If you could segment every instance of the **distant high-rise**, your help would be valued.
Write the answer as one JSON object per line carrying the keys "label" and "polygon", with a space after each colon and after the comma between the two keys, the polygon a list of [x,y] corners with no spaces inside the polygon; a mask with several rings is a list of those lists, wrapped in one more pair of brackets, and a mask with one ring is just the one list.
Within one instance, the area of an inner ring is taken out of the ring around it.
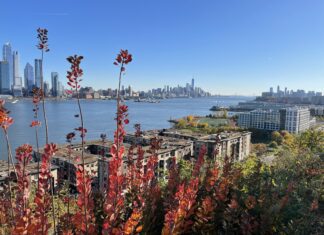
{"label": "distant high-rise", "polygon": [[129,84],[128,92],[129,96],[132,96],[132,89],[130,85]]}
{"label": "distant high-rise", "polygon": [[9,63],[6,61],[0,61],[0,94],[9,94],[11,90],[10,87],[9,67]]}
{"label": "distant high-rise", "polygon": [[194,90],[194,87],[195,83],[194,85],[195,81],[194,78],[192,78],[191,85],[192,90]]}
{"label": "distant high-rise", "polygon": [[13,83],[14,78],[13,71],[13,57],[11,45],[10,43],[7,43],[3,45],[3,61],[7,61],[8,62],[9,74],[9,82],[10,90],[11,90]]}
{"label": "distant high-rise", "polygon": [[278,84],[277,88],[277,92],[279,95],[280,91],[280,86]]}
{"label": "distant high-rise", "polygon": [[58,85],[57,96],[61,97],[62,95],[63,97],[63,91],[64,89],[62,83],[59,81],[58,80]]}
{"label": "distant high-rise", "polygon": [[41,59],[35,59],[35,85],[36,87],[41,88],[41,72],[42,68],[41,70],[42,64]]}
{"label": "distant high-rise", "polygon": [[35,81],[34,70],[33,66],[28,63],[27,63],[24,70],[24,76],[25,88],[27,92],[27,94],[30,93],[35,85]]}
{"label": "distant high-rise", "polygon": [[22,78],[20,77],[19,66],[19,55],[17,51],[13,52],[13,71],[14,77],[13,92],[14,96],[22,96]]}
{"label": "distant high-rise", "polygon": [[188,83],[186,83],[186,93],[189,94],[191,89],[190,84]]}
{"label": "distant high-rise", "polygon": [[59,96],[58,91],[59,93],[59,74],[56,72],[52,72],[51,74],[52,90],[52,96],[57,97],[55,96]]}
{"label": "distant high-rise", "polygon": [[48,96],[49,94],[49,89],[50,91],[49,87],[49,83],[46,81],[44,81],[44,92],[45,96]]}
{"label": "distant high-rise", "polygon": [[273,94],[273,87],[270,87],[270,93]]}

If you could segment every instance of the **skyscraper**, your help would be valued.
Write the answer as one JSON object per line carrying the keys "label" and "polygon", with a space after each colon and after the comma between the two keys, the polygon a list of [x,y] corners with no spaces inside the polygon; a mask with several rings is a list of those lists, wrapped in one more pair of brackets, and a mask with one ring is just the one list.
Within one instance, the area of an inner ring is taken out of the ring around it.
{"label": "skyscraper", "polygon": [[31,92],[35,84],[34,70],[33,66],[28,63],[27,63],[24,70],[24,76],[25,88],[27,92],[27,94]]}
{"label": "skyscraper", "polygon": [[56,97],[56,96],[60,95],[58,94],[59,92],[59,74],[56,72],[52,72],[51,75],[52,91],[52,96]]}
{"label": "skyscraper", "polygon": [[49,87],[49,83],[46,81],[44,81],[44,95],[47,96],[49,95],[49,89],[50,91]]}
{"label": "skyscraper", "polygon": [[13,71],[14,77],[13,92],[14,96],[22,96],[22,78],[20,77],[19,68],[19,55],[17,51],[13,52]]}
{"label": "skyscraper", "polygon": [[41,59],[35,59],[35,85],[36,87],[41,88],[41,72],[42,68],[41,70],[42,64]]}
{"label": "skyscraper", "polygon": [[194,85],[195,81],[194,78],[192,78],[191,85],[192,90],[194,90],[194,89],[195,83]]}
{"label": "skyscraper", "polygon": [[60,96],[64,96],[63,95],[64,88],[61,82],[59,80],[58,82],[58,87],[57,96],[62,97]]}
{"label": "skyscraper", "polygon": [[6,61],[0,61],[0,94],[9,94],[11,90],[10,87],[9,67],[9,63]]}
{"label": "skyscraper", "polygon": [[9,84],[10,90],[11,90],[13,83],[14,76],[13,75],[13,57],[11,45],[10,43],[7,43],[3,45],[3,61],[7,61],[8,62],[9,74]]}

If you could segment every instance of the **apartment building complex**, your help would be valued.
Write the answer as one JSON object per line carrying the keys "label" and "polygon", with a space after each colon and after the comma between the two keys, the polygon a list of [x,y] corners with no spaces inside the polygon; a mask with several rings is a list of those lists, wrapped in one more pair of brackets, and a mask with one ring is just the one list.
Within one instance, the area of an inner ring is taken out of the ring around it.
{"label": "apartment building complex", "polygon": [[[34,162],[32,162],[27,165],[25,170],[26,174],[30,176],[30,181],[36,184],[37,184],[38,180],[38,171],[39,173],[38,167],[38,163]],[[8,162],[4,160],[0,160],[0,191],[3,190],[3,186],[5,182],[8,177]],[[58,179],[58,173],[59,167],[55,165],[51,165],[51,168],[52,182],[54,189],[57,185]],[[10,175],[11,179],[16,180],[16,177],[12,166],[11,163],[9,167]]]}
{"label": "apartment building complex", "polygon": [[274,109],[259,109],[248,112],[240,113],[238,120],[238,125],[243,128],[251,128],[267,130],[272,131],[282,130],[286,130],[292,133],[297,133],[302,132],[308,129],[313,125],[314,125],[315,119],[311,117],[309,108],[303,107],[288,107],[290,108]]}
{"label": "apartment building complex", "polygon": [[194,155],[196,157],[198,157],[200,150],[203,145],[207,147],[207,155],[211,158],[223,158],[227,156],[234,161],[242,160],[249,155],[250,151],[251,132],[246,131],[244,132],[225,132],[218,134],[212,134],[190,133],[186,133],[182,130],[170,129],[162,132],[161,135],[174,138],[185,139],[193,141]]}
{"label": "apartment building complex", "polygon": [[[193,154],[193,143],[190,141],[176,139],[164,138],[158,138],[163,141],[161,141],[161,146],[156,152],[157,159],[158,163],[158,170],[156,173],[160,177],[164,177],[164,173],[169,169],[172,157],[177,162],[184,158],[190,158]],[[109,164],[111,160],[110,150],[113,144],[111,141],[93,141],[88,143],[87,144],[87,152],[98,156],[98,186],[101,191],[107,188]],[[146,166],[150,157],[152,156],[150,142],[151,139],[155,137],[151,133],[140,137],[136,137],[133,135],[126,135],[124,145],[125,149],[125,153],[123,157],[122,173],[125,174],[128,172],[128,153],[132,145],[135,143],[141,147],[143,151],[143,171],[146,172]],[[132,161],[136,161],[138,158],[138,154],[136,148],[135,148],[132,155]]]}
{"label": "apartment building complex", "polygon": [[[218,159],[228,156],[231,160],[236,161],[242,160],[249,155],[251,132],[226,132],[215,135],[211,135],[195,133],[185,133],[175,129],[164,129],[162,130],[154,130],[142,132],[140,136],[129,134],[125,136],[123,145],[125,149],[123,157],[123,163],[119,172],[126,175],[128,171],[129,161],[137,161],[139,157],[136,146],[140,146],[143,151],[142,169],[145,173],[148,161],[152,155],[152,140],[159,140],[159,147],[154,152],[158,162],[155,174],[159,177],[167,177],[167,173],[173,160],[177,163],[182,159],[188,159],[194,161],[198,156],[203,145],[207,146],[207,156]],[[96,140],[94,141],[87,141],[84,145],[84,169],[89,173],[92,180],[93,190],[107,190],[109,173],[109,165],[112,158],[110,151],[114,143],[106,140]],[[70,144],[58,145],[58,150],[51,160],[51,166],[54,182],[60,184],[69,180],[71,190],[76,192],[76,174],[79,167],[83,162],[81,158],[81,154],[82,146],[80,142],[75,144]],[[32,156],[34,161],[29,167],[33,181],[37,181],[38,171],[37,165],[43,150],[36,152]],[[2,172],[0,167],[0,180],[4,181],[7,173],[7,163],[3,162]],[[128,153],[132,149],[133,154]]]}

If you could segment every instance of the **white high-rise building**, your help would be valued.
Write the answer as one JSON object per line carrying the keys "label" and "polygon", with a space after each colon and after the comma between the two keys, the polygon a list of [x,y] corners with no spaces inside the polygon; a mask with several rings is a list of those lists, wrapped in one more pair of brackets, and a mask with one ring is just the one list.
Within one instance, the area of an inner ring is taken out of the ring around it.
{"label": "white high-rise building", "polygon": [[14,79],[13,88],[13,92],[14,96],[22,96],[22,77],[20,76],[19,69],[19,55],[17,51],[16,50],[13,54],[13,71]]}
{"label": "white high-rise building", "polygon": [[292,133],[299,133],[305,131],[311,127],[315,119],[311,117],[309,109],[304,107],[289,107],[291,108],[286,108],[271,110],[272,109],[263,110],[259,109],[239,114],[238,123],[239,126],[245,128],[253,128],[266,130],[271,131],[282,130],[286,130]]}
{"label": "white high-rise building", "polygon": [[286,130],[292,133],[297,133],[302,132],[310,128],[310,112],[308,108],[292,107],[294,108],[288,108],[286,109],[285,126],[285,130]]}

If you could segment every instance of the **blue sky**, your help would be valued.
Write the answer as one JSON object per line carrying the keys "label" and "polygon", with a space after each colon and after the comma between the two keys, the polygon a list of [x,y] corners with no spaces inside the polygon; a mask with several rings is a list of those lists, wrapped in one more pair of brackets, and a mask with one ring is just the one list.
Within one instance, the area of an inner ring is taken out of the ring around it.
{"label": "blue sky", "polygon": [[85,72],[83,84],[97,88],[117,87],[117,70],[112,64],[116,55],[121,48],[129,49],[135,60],[128,66],[124,84],[141,90],[166,85],[176,86],[189,82],[194,75],[197,85],[213,93],[222,94],[233,94],[256,95],[272,86],[280,85],[294,90],[299,89],[324,91],[324,1],[320,0],[162,0],[126,0],[122,1],[100,0],[30,0],[26,1],[10,0],[0,0],[0,44],[10,41],[14,49],[19,50],[21,57],[21,75],[26,62],[33,62],[34,58],[39,57],[39,52],[36,48],[36,28],[45,26],[49,31],[49,42],[51,51],[45,56],[45,78],[49,80],[50,71],[58,71],[65,84],[65,75],[69,65],[64,58],[75,53],[85,56],[83,67]]}

